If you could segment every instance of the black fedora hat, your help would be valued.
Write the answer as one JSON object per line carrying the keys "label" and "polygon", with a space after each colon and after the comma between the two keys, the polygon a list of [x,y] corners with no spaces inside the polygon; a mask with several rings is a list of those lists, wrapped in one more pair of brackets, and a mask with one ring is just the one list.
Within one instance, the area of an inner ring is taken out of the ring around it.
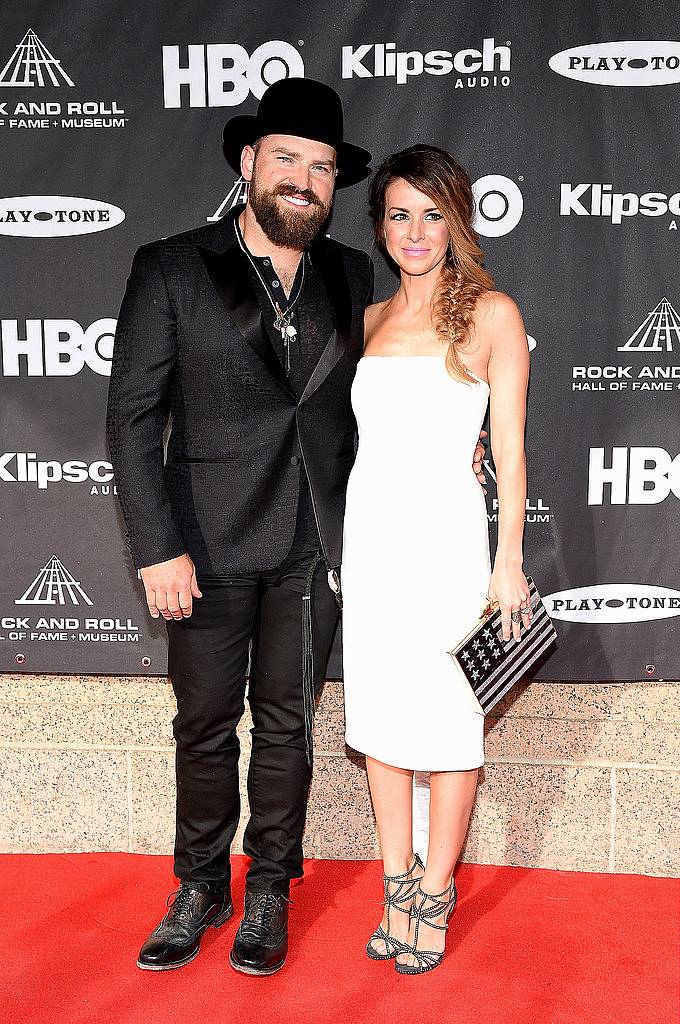
{"label": "black fedora hat", "polygon": [[223,154],[232,168],[239,174],[242,149],[269,134],[289,135],[322,142],[335,148],[338,173],[335,184],[337,188],[347,187],[364,179],[369,174],[370,152],[343,140],[343,111],[341,97],[326,84],[307,78],[286,78],[273,83],[264,92],[255,115],[237,115],[228,120],[223,129]]}

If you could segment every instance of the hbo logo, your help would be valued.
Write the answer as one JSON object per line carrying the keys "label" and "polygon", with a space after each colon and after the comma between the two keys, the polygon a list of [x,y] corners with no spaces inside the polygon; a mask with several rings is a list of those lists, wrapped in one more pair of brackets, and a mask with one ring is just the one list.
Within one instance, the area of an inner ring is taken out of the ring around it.
{"label": "hbo logo", "polygon": [[589,462],[588,505],[604,505],[605,484],[609,487],[609,503],[613,505],[622,504],[656,504],[665,500],[671,492],[680,498],[680,454],[673,458],[665,449],[658,447],[612,447],[610,460],[605,459],[605,448],[591,448]]}
{"label": "hbo logo", "polygon": [[480,234],[487,237],[499,237],[509,233],[517,226],[523,214],[523,196],[517,184],[511,179],[503,175],[490,174],[477,179],[472,186],[475,203],[475,212],[473,220],[473,227]]}
{"label": "hbo logo", "polygon": [[70,376],[78,374],[86,364],[94,371],[103,376],[110,376],[116,319],[104,318],[94,322],[85,330],[73,319],[27,319],[21,327],[18,320],[0,319],[0,332],[3,375],[9,377],[21,376],[24,363],[26,376]]}
{"label": "hbo logo", "polygon": [[249,56],[244,47],[238,44],[188,44],[186,62],[180,63],[179,45],[163,45],[163,70],[164,104],[165,108],[178,108],[182,106],[182,86],[187,87],[190,107],[217,107],[241,105],[252,92],[259,100],[268,86],[281,79],[291,77],[304,77],[304,65],[301,55],[292,45],[284,41],[277,40],[262,44]]}

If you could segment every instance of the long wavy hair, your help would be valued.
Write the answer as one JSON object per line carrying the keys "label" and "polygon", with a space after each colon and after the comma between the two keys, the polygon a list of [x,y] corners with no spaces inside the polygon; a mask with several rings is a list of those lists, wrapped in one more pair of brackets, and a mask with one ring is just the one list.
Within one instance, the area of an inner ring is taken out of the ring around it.
{"label": "long wavy hair", "polygon": [[477,380],[467,371],[460,358],[459,350],[469,339],[473,325],[473,315],[478,298],[485,291],[495,288],[493,279],[483,266],[484,254],[477,242],[478,236],[473,227],[474,199],[469,176],[450,154],[434,146],[415,145],[387,157],[373,175],[369,190],[369,211],[373,223],[375,244],[391,260],[386,248],[384,227],[386,190],[392,181],[401,178],[432,199],[443,217],[449,232],[450,242],[432,298],[430,316],[437,335],[447,345],[446,366],[450,376],[475,384]]}

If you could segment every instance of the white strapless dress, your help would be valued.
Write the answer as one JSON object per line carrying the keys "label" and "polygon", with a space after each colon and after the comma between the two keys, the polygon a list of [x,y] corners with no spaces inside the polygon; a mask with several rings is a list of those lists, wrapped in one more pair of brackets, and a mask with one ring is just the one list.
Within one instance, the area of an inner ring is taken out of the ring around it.
{"label": "white strapless dress", "polygon": [[489,385],[479,377],[473,385],[452,379],[441,356],[364,356],[359,362],[352,390],[352,403],[359,429],[358,454],[348,482],[341,575],[343,599],[343,659],[347,745],[388,765],[424,771],[473,769],[484,764],[484,714],[461,671],[447,652],[476,624],[487,598],[490,575],[489,538],[485,496],[472,468],[473,454],[489,401]]}

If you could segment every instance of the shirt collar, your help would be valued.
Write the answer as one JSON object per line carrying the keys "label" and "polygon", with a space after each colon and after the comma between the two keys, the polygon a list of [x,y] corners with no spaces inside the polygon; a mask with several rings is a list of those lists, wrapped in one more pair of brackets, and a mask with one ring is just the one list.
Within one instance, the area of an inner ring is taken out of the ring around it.
{"label": "shirt collar", "polygon": [[[273,267],[273,261],[271,255],[257,256],[252,253],[245,242],[239,223],[239,216],[235,217],[233,222],[236,235],[240,243],[247,251],[250,257],[256,261],[261,261],[268,259]],[[310,252],[308,248],[305,248],[302,253],[302,259],[307,258],[309,268],[313,268],[313,264]]]}

